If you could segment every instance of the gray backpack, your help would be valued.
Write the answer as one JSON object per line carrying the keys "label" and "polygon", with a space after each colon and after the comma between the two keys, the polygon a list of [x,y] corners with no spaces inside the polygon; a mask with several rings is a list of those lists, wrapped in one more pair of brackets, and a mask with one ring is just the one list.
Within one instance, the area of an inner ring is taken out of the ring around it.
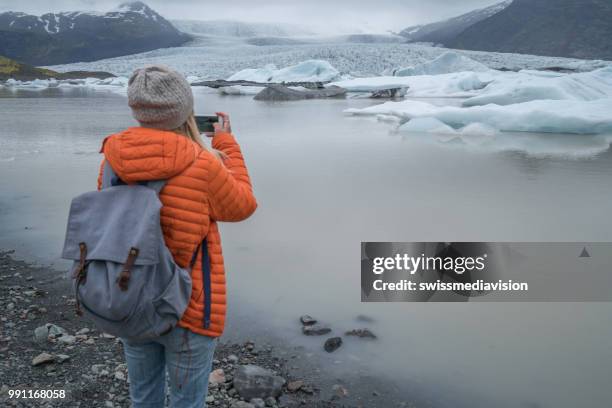
{"label": "gray backpack", "polygon": [[[138,340],[158,337],[170,331],[181,318],[191,297],[191,272],[178,266],[165,244],[160,223],[161,203],[158,196],[166,181],[153,181],[127,186],[116,175],[107,163],[103,172],[102,190],[83,194],[73,199],[69,214],[66,237],[62,257],[74,261],[73,272],[77,314],[85,314],[93,320],[98,329],[119,337]],[[194,254],[190,267],[196,259]]]}

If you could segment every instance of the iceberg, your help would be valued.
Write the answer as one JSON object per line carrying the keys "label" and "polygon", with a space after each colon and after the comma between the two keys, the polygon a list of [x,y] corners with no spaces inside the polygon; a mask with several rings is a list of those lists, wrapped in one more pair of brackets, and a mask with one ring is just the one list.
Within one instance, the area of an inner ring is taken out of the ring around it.
{"label": "iceberg", "polygon": [[481,63],[455,52],[449,51],[430,61],[411,67],[397,69],[392,71],[392,76],[404,76],[427,75],[438,75],[459,72],[484,72],[489,71],[489,67]]}
{"label": "iceberg", "polygon": [[405,120],[416,118],[434,118],[451,127],[457,129],[476,123],[483,124],[500,131],[588,134],[597,134],[612,133],[612,99],[600,99],[591,101],[561,100],[539,100],[503,106],[493,104],[469,107],[437,106],[421,101],[407,100],[399,102],[390,102],[361,109],[348,109],[343,112],[349,115],[393,115]]}
{"label": "iceberg", "polygon": [[226,79],[229,81],[243,80],[264,83],[271,82],[275,83],[290,82],[328,82],[341,79],[341,73],[327,61],[319,60],[308,60],[295,65],[279,69],[275,65],[270,64],[258,69],[245,69],[234,74]]}
{"label": "iceberg", "polygon": [[427,133],[440,134],[453,135],[458,134],[456,130],[439,120],[433,117],[419,117],[412,119],[397,128],[397,132],[418,133]]}
{"label": "iceberg", "polygon": [[413,97],[469,97],[478,95],[478,91],[486,87],[488,82],[484,80],[477,74],[473,72],[462,72],[456,73],[437,75],[421,75],[405,77],[383,76],[379,77],[357,78],[333,82],[329,85],[335,85],[346,89],[350,92],[370,92],[378,90],[393,88],[408,88],[406,96]]}
{"label": "iceberg", "polygon": [[223,95],[255,95],[262,91],[262,86],[246,86],[234,85],[232,86],[226,86],[218,88],[218,92]]}
{"label": "iceberg", "polygon": [[612,98],[612,67],[607,67],[590,72],[569,74],[544,73],[535,71],[522,71],[518,73],[500,73],[495,75],[491,83],[479,94],[463,101],[463,106],[474,106],[490,104],[506,105],[536,100],[570,100],[587,101],[608,98]]}
{"label": "iceberg", "polygon": [[0,83],[0,87],[4,86],[9,89],[14,90],[42,91],[51,88],[65,89],[76,88],[87,88],[99,90],[105,90],[123,94],[127,93],[128,78],[124,77],[112,77],[104,79],[91,78],[58,80],[52,79],[38,79],[30,81],[23,81],[12,79],[8,79],[5,83]]}
{"label": "iceberg", "polygon": [[272,78],[274,74],[279,69],[273,64],[266,64],[263,68],[249,69],[245,69],[238,72],[227,78],[228,81],[236,81],[241,80],[264,83],[265,82],[272,82]]}

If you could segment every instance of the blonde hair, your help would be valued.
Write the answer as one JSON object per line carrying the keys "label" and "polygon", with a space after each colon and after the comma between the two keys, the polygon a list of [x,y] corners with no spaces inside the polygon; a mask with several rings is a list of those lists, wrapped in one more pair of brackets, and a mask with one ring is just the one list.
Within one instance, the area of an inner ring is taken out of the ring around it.
{"label": "blonde hair", "polygon": [[200,146],[203,150],[208,150],[202,138],[196,122],[193,112],[182,125],[175,129],[173,131],[187,137]]}
{"label": "blonde hair", "polygon": [[227,157],[224,153],[216,149],[209,149],[204,142],[201,136],[201,134],[194,116],[193,112],[182,125],[175,129],[173,131],[182,135],[190,139],[198,145],[204,150],[209,150],[219,159],[223,162]]}

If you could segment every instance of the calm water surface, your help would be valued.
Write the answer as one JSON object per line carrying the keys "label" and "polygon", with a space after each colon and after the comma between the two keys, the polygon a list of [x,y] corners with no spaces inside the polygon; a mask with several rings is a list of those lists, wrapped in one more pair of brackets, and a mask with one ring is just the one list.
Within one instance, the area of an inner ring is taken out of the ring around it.
{"label": "calm water surface", "polygon": [[[551,303],[547,304],[360,304],[360,241],[612,241],[611,198],[612,154],[601,139],[588,136],[518,135],[522,146],[540,153],[553,145],[563,151],[578,149],[600,153],[578,159],[559,157],[534,157],[523,152],[474,151],[463,147],[429,142],[426,135],[403,136],[391,133],[388,126],[369,119],[343,117],[342,109],[369,106],[373,101],[352,99],[271,104],[253,101],[248,97],[222,97],[199,88],[196,92],[197,112],[229,111],[248,163],[259,204],[257,214],[244,223],[221,226],[231,295],[229,336],[238,332],[274,332],[318,355],[322,354],[319,340],[301,336],[295,318],[305,312],[321,318],[340,331],[359,326],[354,317],[362,313],[377,320],[370,326],[380,337],[376,343],[350,342],[328,358],[330,373],[340,376],[357,369],[372,376],[393,378],[402,388],[426,390],[433,406],[563,407],[605,407],[612,401],[612,304]],[[102,137],[133,124],[123,95],[85,90],[29,92],[0,92],[0,248],[17,250],[17,256],[62,268],[59,257],[70,198],[95,187]]]}

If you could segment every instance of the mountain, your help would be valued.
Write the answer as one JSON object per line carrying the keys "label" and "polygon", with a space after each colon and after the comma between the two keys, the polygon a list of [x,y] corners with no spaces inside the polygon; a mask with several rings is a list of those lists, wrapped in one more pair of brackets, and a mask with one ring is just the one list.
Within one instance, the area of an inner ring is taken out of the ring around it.
{"label": "mountain", "polygon": [[404,37],[410,42],[430,42],[444,44],[452,40],[458,35],[468,28],[479,22],[489,18],[506,9],[512,2],[512,0],[507,0],[500,3],[446,20],[430,24],[409,27],[401,31],[399,34]]}
{"label": "mountain", "polygon": [[28,81],[36,79],[48,79],[52,78],[59,79],[75,79],[93,77],[102,79],[112,77],[115,75],[103,72],[74,71],[61,73],[47,69],[37,68],[30,65],[20,63],[0,55],[0,80],[15,79],[17,80]]}
{"label": "mountain", "polygon": [[450,41],[445,42],[446,46],[463,49],[506,52],[591,59],[605,59],[612,60],[612,0],[515,0],[508,7],[496,14],[469,27]]}
{"label": "mountain", "polygon": [[314,34],[307,29],[293,24],[285,23],[255,23],[238,21],[222,20],[172,20],[172,23],[179,29],[184,32],[197,35],[249,38],[254,37],[282,37],[305,36]]}
{"label": "mountain", "polygon": [[138,1],[123,4],[118,8],[107,13],[91,12],[72,12],[50,13],[39,16],[16,12],[0,13],[0,54],[33,65],[50,65],[84,61],[89,61],[131,54],[160,48],[178,46],[190,40],[191,36],[178,31],[172,24],[142,2]]}

